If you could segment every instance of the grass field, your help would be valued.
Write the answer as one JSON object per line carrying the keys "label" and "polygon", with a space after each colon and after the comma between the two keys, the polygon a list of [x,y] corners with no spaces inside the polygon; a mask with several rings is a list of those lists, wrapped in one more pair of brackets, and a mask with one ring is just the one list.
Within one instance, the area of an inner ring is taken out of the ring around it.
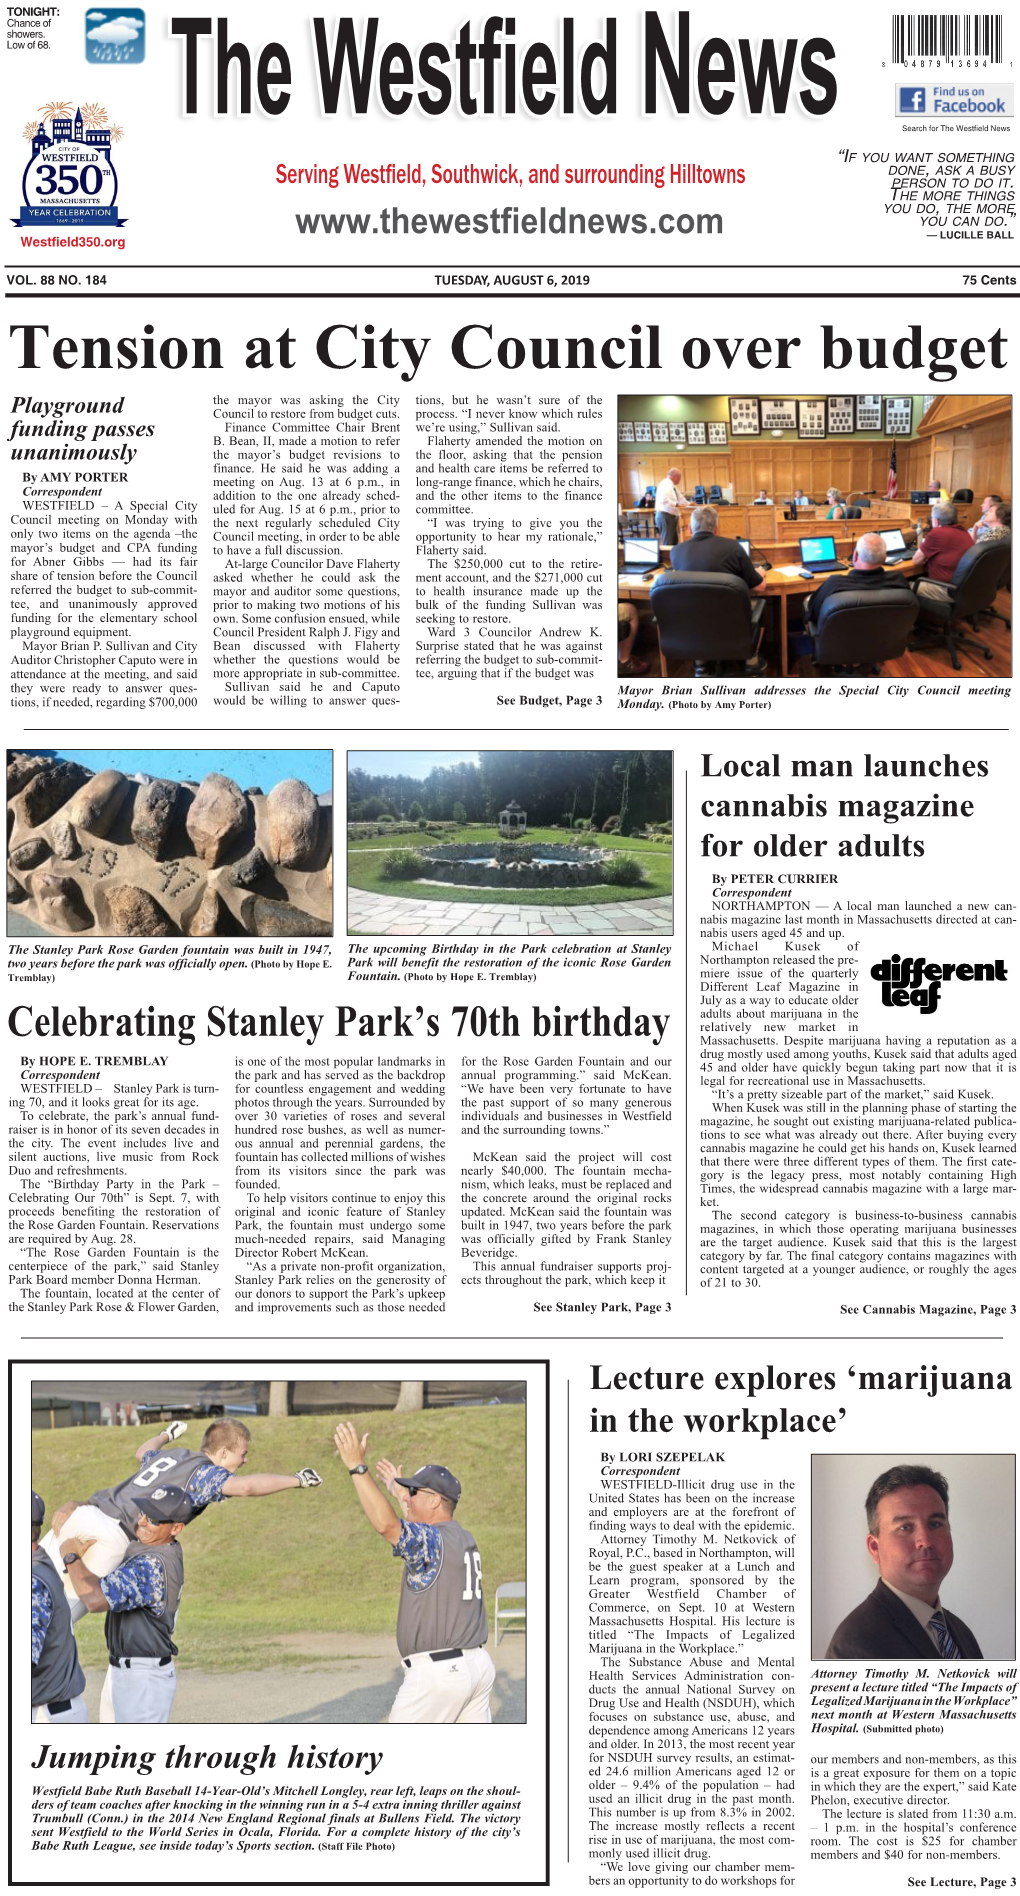
{"label": "grass field", "polygon": [[[311,1463],[324,1478],[321,1488],[214,1504],[184,1530],[185,1584],[178,1624],[179,1665],[226,1671],[302,1663],[315,1654],[315,1635],[394,1632],[402,1564],[368,1524],[331,1442],[337,1417],[254,1418],[247,1471],[288,1473]],[[491,1630],[495,1589],[501,1582],[525,1580],[525,1407],[509,1405],[495,1408],[435,1409],[405,1416],[382,1410],[348,1418],[369,1435],[368,1464],[385,1455],[409,1473],[429,1460],[450,1466],[464,1487],[458,1517],[476,1538],[483,1558],[483,1583]],[[32,1486],[46,1499],[46,1528],[54,1511],[67,1500],[81,1501],[130,1474],[138,1442],[154,1431],[86,1427],[34,1432]],[[79,1651],[86,1666],[106,1663],[102,1615],[94,1615],[78,1627]],[[205,1425],[192,1421],[185,1442],[197,1448]]]}
{"label": "grass field", "polygon": [[[411,878],[392,880],[383,876],[380,868],[389,849],[411,849],[435,839],[409,833],[395,836],[390,843],[383,837],[348,842],[347,886],[381,894],[450,903],[551,907],[558,904],[571,907],[641,900],[672,893],[672,846],[666,839],[649,840],[566,830],[529,829],[524,842],[545,845],[597,846],[640,858],[646,879],[639,885],[594,884],[544,890],[536,887],[487,888],[474,885],[459,886]],[[443,833],[442,842],[457,845],[487,844],[500,841],[496,828],[481,824]]]}

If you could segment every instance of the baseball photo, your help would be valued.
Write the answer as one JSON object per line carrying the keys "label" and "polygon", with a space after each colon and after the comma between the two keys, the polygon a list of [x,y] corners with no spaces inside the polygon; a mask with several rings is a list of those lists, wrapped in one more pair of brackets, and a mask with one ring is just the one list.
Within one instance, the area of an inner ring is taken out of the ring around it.
{"label": "baseball photo", "polygon": [[32,1382],[31,1717],[36,1724],[522,1724],[526,1722],[527,1581],[526,1534],[527,1376],[499,1379],[503,1364],[470,1365],[466,1376],[406,1380],[384,1366],[358,1363],[358,1379],[332,1381],[189,1380],[45,1378]]}

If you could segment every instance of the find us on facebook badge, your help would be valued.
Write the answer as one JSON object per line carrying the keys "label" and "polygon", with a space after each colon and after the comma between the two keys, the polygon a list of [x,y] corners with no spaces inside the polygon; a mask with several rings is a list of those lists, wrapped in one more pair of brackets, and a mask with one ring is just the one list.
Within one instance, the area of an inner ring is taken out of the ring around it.
{"label": "find us on facebook badge", "polygon": [[1014,107],[1014,85],[946,85],[927,82],[895,85],[895,112],[901,119],[920,118],[974,120],[981,118],[1012,118]]}

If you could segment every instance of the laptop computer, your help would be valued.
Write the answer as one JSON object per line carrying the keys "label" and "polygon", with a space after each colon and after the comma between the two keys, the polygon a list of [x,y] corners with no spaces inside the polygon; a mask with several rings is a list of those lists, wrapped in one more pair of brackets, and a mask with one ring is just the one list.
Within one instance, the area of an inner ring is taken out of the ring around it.
{"label": "laptop computer", "polygon": [[632,572],[649,571],[659,568],[662,563],[660,540],[656,537],[625,536],[623,540],[624,568]]}
{"label": "laptop computer", "polygon": [[836,558],[834,537],[830,535],[799,539],[801,563],[801,576],[809,578],[817,575],[843,570],[843,563]]}
{"label": "laptop computer", "polygon": [[886,552],[886,564],[896,564],[912,558],[913,549],[908,546],[901,530],[880,530],[880,536],[885,544]]}

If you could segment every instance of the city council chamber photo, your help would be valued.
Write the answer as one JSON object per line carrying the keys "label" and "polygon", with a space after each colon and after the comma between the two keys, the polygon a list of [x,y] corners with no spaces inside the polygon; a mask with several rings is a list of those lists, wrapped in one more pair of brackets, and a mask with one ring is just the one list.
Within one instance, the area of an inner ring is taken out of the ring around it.
{"label": "city council chamber photo", "polygon": [[1011,677],[1011,398],[1006,395],[647,395],[618,399],[618,670],[620,677],[883,677],[887,679],[1002,679]]}

